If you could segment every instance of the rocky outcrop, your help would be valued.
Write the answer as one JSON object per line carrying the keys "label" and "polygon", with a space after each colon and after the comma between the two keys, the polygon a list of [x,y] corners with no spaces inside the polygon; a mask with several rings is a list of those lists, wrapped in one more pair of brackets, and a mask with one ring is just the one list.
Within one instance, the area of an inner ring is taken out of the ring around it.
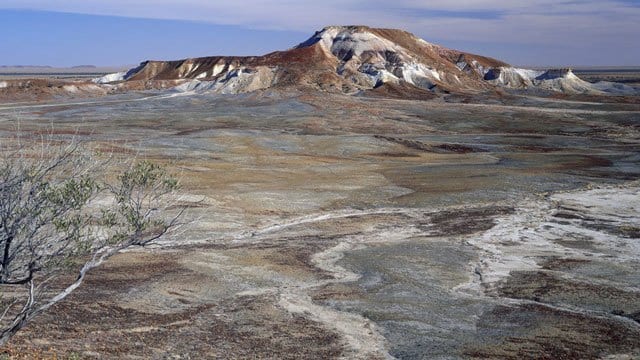
{"label": "rocky outcrop", "polygon": [[515,68],[504,62],[491,58],[450,49],[424,41],[405,31],[392,29],[379,29],[362,26],[331,26],[323,29],[292,49],[272,53],[262,56],[238,57],[208,57],[171,61],[146,61],[127,72],[113,74],[94,80],[102,84],[125,82],[181,81],[178,90],[198,90],[225,93],[240,93],[272,88],[287,88],[291,87],[347,93],[352,93],[379,88],[384,85],[388,88],[414,89],[418,94],[429,92],[475,93],[489,91],[499,88],[526,89],[530,88],[569,93],[584,93],[603,94],[602,89],[580,79],[569,69],[542,71]]}

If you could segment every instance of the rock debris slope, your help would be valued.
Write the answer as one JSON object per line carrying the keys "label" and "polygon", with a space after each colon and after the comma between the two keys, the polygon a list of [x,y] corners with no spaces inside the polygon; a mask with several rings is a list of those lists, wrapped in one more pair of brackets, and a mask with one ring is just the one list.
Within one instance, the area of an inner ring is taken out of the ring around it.
{"label": "rock debris slope", "polygon": [[515,68],[504,62],[495,59],[454,50],[426,42],[405,31],[392,29],[380,29],[363,26],[331,26],[318,31],[306,41],[288,50],[275,52],[262,56],[240,57],[219,56],[170,61],[145,61],[137,67],[126,72],[111,74],[94,81],[98,83],[172,81],[181,80],[177,90],[211,90],[221,93],[242,93],[271,88],[293,87],[337,92],[350,93],[379,88],[391,90],[470,93],[490,91],[500,88],[527,89],[532,88],[569,93],[597,94],[614,93],[621,89],[605,84],[592,84],[580,79],[568,69],[541,71]]}

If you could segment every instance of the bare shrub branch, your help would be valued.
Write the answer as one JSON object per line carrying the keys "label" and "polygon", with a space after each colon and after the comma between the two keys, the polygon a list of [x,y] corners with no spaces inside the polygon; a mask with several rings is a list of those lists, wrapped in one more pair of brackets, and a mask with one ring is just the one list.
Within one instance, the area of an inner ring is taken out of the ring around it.
{"label": "bare shrub branch", "polygon": [[[27,146],[19,139],[13,143],[8,142],[0,146],[2,157],[0,161],[0,292],[0,346],[5,343],[34,317],[63,299],[80,286],[88,272],[121,250],[134,246],[143,246],[161,237],[177,225],[185,209],[169,212],[168,197],[178,189],[178,182],[161,166],[149,161],[132,161],[112,182],[105,182],[109,158],[95,156],[76,141],[67,143],[42,138],[37,146]],[[59,283],[62,275],[74,270],[75,265],[77,277],[65,285]]]}

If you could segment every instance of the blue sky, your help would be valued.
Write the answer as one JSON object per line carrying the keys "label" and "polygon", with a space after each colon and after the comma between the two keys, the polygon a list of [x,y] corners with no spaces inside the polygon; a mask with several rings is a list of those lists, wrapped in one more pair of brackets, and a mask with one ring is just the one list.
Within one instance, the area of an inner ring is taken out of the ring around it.
{"label": "blue sky", "polygon": [[428,41],[459,49],[495,57],[517,65],[541,66],[588,65],[640,65],[640,0],[394,0],[324,0],[320,1],[286,0],[237,0],[233,2],[203,0],[0,0],[0,65],[37,65],[70,66],[81,64],[92,64],[102,66],[135,64],[146,59],[172,59],[211,55],[256,55],[293,46],[326,25],[357,24],[405,29]]}
{"label": "blue sky", "polygon": [[238,26],[209,24],[204,22],[148,19],[49,12],[14,10],[0,10],[0,33],[10,35],[0,37],[0,65],[37,65],[70,66],[89,64],[101,66],[126,65],[133,65],[148,59],[177,59],[191,57],[214,55],[254,55],[291,47],[292,43],[303,38],[305,34],[293,31],[264,31]]}

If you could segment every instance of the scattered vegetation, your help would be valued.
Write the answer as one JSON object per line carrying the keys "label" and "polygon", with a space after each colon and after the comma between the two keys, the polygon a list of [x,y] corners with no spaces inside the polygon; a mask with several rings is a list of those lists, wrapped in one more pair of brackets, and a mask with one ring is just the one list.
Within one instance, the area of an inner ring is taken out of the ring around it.
{"label": "scattered vegetation", "polygon": [[[143,246],[159,238],[178,225],[182,210],[169,210],[170,195],[178,189],[178,181],[161,166],[146,160],[128,162],[118,176],[110,176],[106,170],[114,163],[104,156],[94,155],[75,142],[68,144],[43,141],[37,149],[18,144],[0,146],[0,161],[0,346],[4,344],[33,318],[63,299],[80,286],[88,272],[121,250],[135,246]],[[76,278],[68,276],[70,272],[77,272]]]}

